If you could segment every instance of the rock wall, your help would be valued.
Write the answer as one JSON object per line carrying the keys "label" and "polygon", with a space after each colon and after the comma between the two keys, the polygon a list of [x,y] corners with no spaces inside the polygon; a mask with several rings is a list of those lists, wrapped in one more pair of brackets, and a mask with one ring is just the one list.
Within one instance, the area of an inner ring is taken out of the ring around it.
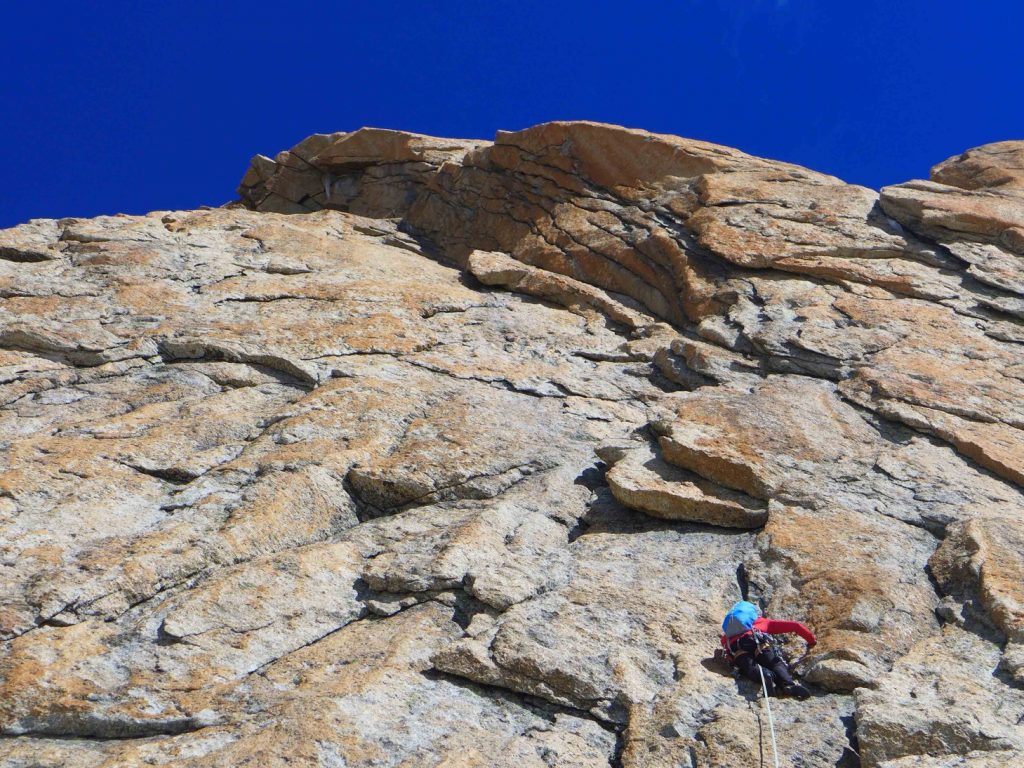
{"label": "rock wall", "polygon": [[730,766],[770,764],[770,742],[756,686],[732,676],[713,656],[722,613],[746,588],[770,615],[804,620],[820,638],[812,652],[788,646],[813,698],[772,701],[780,755],[788,766],[1015,766],[1024,760],[1024,141],[987,145],[936,166],[931,179],[871,191],[819,173],[705,143],[590,123],[549,123],[481,143],[372,129],[311,137],[273,159],[257,156],[241,182],[241,204],[220,209],[30,222],[0,234],[0,766],[260,765],[379,766]]}

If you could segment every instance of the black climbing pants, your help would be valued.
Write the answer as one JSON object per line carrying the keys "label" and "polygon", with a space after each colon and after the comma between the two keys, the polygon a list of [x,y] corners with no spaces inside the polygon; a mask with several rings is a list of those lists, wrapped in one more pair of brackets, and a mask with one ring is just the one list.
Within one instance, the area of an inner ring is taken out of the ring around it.
{"label": "black climbing pants", "polygon": [[749,679],[761,685],[761,674],[758,667],[763,667],[765,682],[769,695],[774,695],[776,684],[786,688],[794,683],[785,661],[774,649],[770,648],[760,650],[754,637],[748,636],[740,639],[737,643],[739,650],[745,652],[735,658],[735,666]]}

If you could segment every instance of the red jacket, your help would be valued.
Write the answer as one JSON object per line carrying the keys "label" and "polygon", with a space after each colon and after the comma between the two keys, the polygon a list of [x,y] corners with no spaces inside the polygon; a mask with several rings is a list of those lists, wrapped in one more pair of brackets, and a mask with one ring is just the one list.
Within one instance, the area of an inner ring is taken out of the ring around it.
{"label": "red jacket", "polygon": [[[777,634],[796,633],[807,642],[808,646],[813,646],[816,642],[815,635],[805,626],[801,622],[782,620],[776,620],[760,617],[754,621],[753,628],[758,631],[773,635]],[[723,633],[721,637],[721,643],[728,652],[730,642],[750,633],[749,632],[727,638]]]}

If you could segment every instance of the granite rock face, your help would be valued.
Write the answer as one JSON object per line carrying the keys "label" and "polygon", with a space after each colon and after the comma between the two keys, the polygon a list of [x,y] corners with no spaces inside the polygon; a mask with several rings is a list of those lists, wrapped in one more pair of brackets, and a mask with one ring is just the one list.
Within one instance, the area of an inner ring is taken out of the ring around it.
{"label": "granite rock face", "polygon": [[0,766],[588,766],[724,768],[770,760],[767,720],[756,685],[733,677],[714,655],[721,616],[744,590],[771,615],[805,621],[819,637],[813,650],[790,638],[786,650],[814,696],[771,702],[780,757],[790,766],[1016,766],[1024,747],[1024,143],[1003,141],[938,164],[929,179],[871,191],[822,174],[705,143],[593,123],[551,123],[478,142],[375,129],[312,136],[273,159],[257,155],[240,184],[241,203],[217,209],[31,222],[0,233]]}

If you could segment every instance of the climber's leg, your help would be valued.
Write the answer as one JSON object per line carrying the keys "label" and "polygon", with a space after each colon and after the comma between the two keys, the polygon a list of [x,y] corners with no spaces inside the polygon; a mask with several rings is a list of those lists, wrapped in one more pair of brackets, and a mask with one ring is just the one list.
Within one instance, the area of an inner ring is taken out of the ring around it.
{"label": "climber's leg", "polygon": [[773,674],[775,680],[783,687],[791,685],[794,683],[785,661],[778,652],[771,648],[768,648],[760,653],[755,657],[755,661]]}
{"label": "climber's leg", "polygon": [[800,683],[793,680],[786,663],[779,652],[773,649],[767,649],[756,657],[756,662],[766,669],[766,676],[769,669],[782,692],[796,697],[802,700],[810,696],[808,689]]}
{"label": "climber's leg", "polygon": [[764,683],[769,695],[773,695],[775,688],[775,678],[771,669],[765,669],[755,661],[756,644],[751,641],[749,651],[741,645],[740,650],[745,652],[735,658],[735,665],[744,676],[761,686],[761,674],[763,669],[764,677]]}

